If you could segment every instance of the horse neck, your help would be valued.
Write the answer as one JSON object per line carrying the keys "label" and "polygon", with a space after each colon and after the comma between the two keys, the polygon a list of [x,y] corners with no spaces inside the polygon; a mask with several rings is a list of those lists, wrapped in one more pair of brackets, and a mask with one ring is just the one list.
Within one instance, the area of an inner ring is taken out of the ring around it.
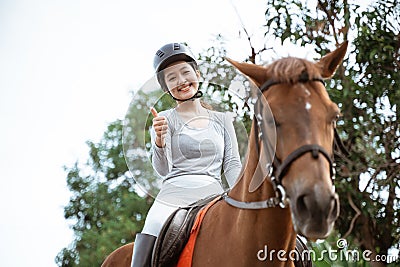
{"label": "horse neck", "polygon": [[[274,188],[270,180],[263,172],[258,164],[260,156],[259,151],[258,141],[254,133],[255,129],[253,120],[253,125],[251,130],[247,154],[244,169],[238,182],[231,190],[228,194],[233,198],[242,201],[250,202],[253,201],[263,201],[276,196]],[[252,218],[253,215],[256,220],[262,219],[265,223],[260,227],[264,227],[268,224],[274,229],[277,235],[282,234],[279,238],[282,242],[286,242],[289,239],[294,240],[295,236],[289,208],[273,207],[275,208],[269,208],[258,210],[257,214],[253,212],[249,217],[249,213],[243,212],[243,218],[244,222],[249,222]],[[255,190],[251,192],[249,189],[253,179],[259,179],[263,179],[262,184]],[[284,236],[289,238],[285,240]]]}
{"label": "horse neck", "polygon": [[[260,201],[265,200],[271,197],[275,196],[275,192],[273,188],[272,184],[269,179],[262,170],[259,164],[260,158],[259,148],[258,141],[256,138],[254,133],[255,129],[254,125],[254,121],[251,129],[250,134],[249,142],[247,152],[246,159],[244,163],[244,169],[238,182],[232,189],[229,195],[241,201]],[[250,190],[252,181],[261,179],[264,182],[255,190]]]}

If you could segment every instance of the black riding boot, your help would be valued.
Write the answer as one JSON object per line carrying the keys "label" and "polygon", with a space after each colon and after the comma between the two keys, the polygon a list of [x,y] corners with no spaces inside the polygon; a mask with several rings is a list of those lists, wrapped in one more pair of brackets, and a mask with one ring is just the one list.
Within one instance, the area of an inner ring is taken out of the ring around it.
{"label": "black riding boot", "polygon": [[151,235],[138,233],[140,234],[137,234],[135,239],[133,253],[133,259],[131,267],[149,267],[151,266],[151,262],[153,249],[156,239],[156,237]]}

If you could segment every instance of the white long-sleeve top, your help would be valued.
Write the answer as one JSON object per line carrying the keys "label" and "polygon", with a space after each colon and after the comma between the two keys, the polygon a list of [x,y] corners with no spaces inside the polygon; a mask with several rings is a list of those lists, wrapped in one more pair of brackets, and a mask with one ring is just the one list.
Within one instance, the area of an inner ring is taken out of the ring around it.
{"label": "white long-sleeve top", "polygon": [[157,173],[166,180],[176,177],[187,175],[194,177],[198,177],[198,175],[205,175],[213,178],[221,182],[222,169],[230,188],[234,185],[241,170],[241,163],[238,148],[237,140],[233,124],[233,118],[232,113],[224,113],[208,110],[209,116],[209,123],[207,127],[203,128],[194,128],[186,124],[180,117],[175,109],[171,109],[160,112],[158,116],[166,116],[168,124],[168,130],[165,138],[166,146],[162,148],[155,145],[155,132],[151,127],[152,147],[152,160],[153,166]]}

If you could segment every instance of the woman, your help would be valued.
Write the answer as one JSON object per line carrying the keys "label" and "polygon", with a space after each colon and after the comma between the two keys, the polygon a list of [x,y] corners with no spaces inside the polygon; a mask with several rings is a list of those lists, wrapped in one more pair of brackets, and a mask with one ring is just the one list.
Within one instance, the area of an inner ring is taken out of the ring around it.
{"label": "woman", "polygon": [[172,43],[164,46],[157,51],[154,61],[154,65],[159,83],[164,91],[168,92],[177,103],[177,107],[158,113],[153,109],[153,126],[151,130],[152,142],[152,159],[153,167],[164,179],[161,189],[148,213],[143,230],[136,237],[132,262],[133,267],[150,266],[152,252],[155,240],[168,216],[179,206],[186,206],[210,195],[224,192],[221,181],[222,168],[230,188],[234,185],[241,169],[241,165],[236,137],[232,122],[232,116],[205,108],[200,101],[202,94],[199,90],[199,82],[200,74],[197,63],[188,48],[184,44]]}

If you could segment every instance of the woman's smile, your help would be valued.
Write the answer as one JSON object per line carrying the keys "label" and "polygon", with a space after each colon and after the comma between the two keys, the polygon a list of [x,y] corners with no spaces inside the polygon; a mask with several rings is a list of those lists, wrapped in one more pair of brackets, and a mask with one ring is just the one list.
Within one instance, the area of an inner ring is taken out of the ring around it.
{"label": "woman's smile", "polygon": [[181,85],[180,84],[177,88],[177,91],[180,92],[186,92],[190,90],[192,86],[192,83],[186,83]]}
{"label": "woman's smile", "polygon": [[198,88],[198,80],[200,76],[199,72],[192,67],[188,62],[182,61],[178,61],[173,63],[167,68],[164,71],[165,82],[167,87],[172,95],[177,94],[177,99],[189,98],[193,96],[197,92]]}

